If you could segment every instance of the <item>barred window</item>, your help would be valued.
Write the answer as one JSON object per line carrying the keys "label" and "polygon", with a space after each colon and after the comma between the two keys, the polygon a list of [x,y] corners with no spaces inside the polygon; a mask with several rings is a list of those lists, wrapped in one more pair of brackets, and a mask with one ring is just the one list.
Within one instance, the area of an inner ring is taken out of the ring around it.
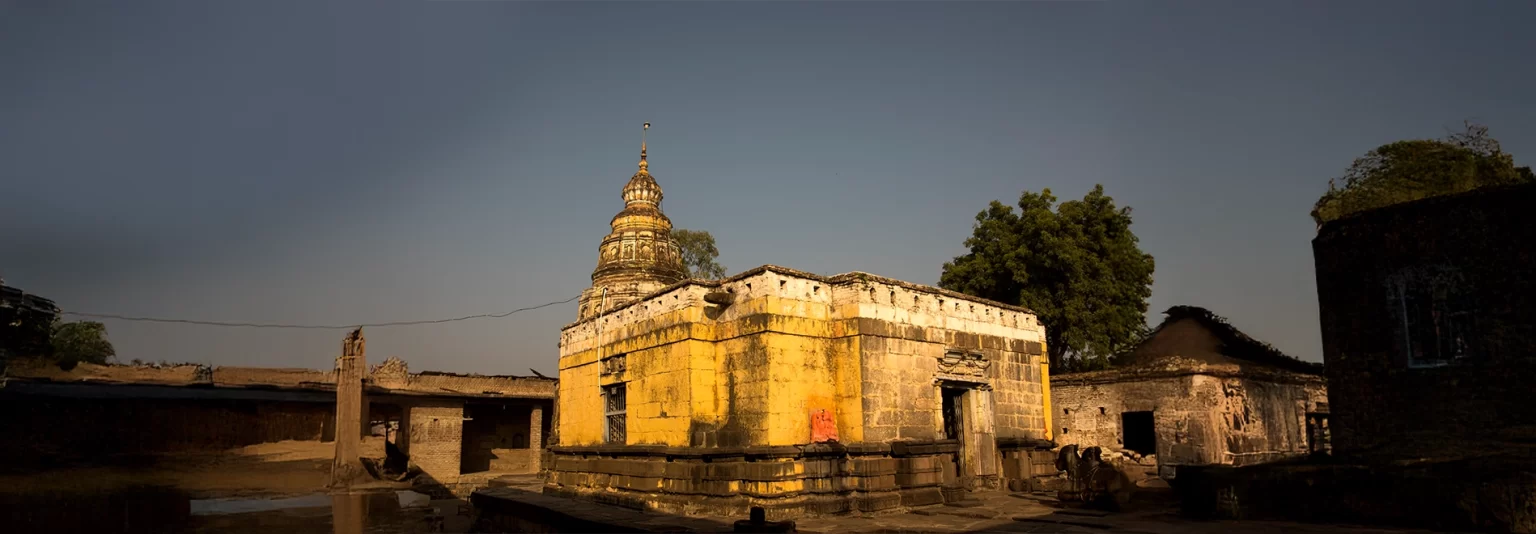
{"label": "barred window", "polygon": [[627,407],[626,394],[626,384],[620,383],[612,385],[603,388],[606,433],[606,439],[608,443],[624,444],[626,440],[626,411]]}

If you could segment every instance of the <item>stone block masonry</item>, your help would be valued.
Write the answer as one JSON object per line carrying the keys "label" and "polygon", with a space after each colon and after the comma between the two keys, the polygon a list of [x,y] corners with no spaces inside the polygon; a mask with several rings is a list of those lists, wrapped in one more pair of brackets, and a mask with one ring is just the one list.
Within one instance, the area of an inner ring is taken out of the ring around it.
{"label": "stone block masonry", "polygon": [[[765,506],[775,518],[855,511],[870,512],[963,498],[967,488],[1003,486],[999,441],[1049,443],[1044,331],[1030,311],[943,290],[860,273],[823,277],[768,265],[719,282],[685,281],[566,327],[561,338],[558,444],[548,491],[685,513],[743,512],[748,505]],[[823,444],[812,436],[819,422],[822,437],[837,435],[837,443]],[[691,510],[694,495],[713,505]],[[754,467],[727,468],[738,457]],[[783,469],[770,477],[755,470]]]}
{"label": "stone block masonry", "polygon": [[1524,456],[1536,434],[1536,403],[1531,402],[1531,383],[1536,374],[1536,274],[1536,212],[1529,207],[1536,201],[1536,183],[1422,200],[1370,211],[1323,225],[1313,243],[1324,353],[1330,386],[1334,452],[1372,462],[1427,457],[1457,457],[1504,452]]}
{"label": "stone block masonry", "polygon": [[1139,430],[1125,428],[1125,413],[1150,413],[1152,417],[1148,430],[1153,450],[1135,451],[1144,455],[1155,455],[1166,476],[1175,476],[1177,466],[1198,465],[1243,465],[1308,454],[1305,414],[1327,409],[1326,392],[1321,377],[1297,376],[1297,383],[1278,383],[1234,376],[1194,373],[1168,377],[1101,376],[1102,380],[1090,381],[1068,375],[1058,376],[1052,389],[1058,424],[1058,445],[1098,446],[1108,451],[1128,450],[1137,444],[1127,444],[1128,434]]}

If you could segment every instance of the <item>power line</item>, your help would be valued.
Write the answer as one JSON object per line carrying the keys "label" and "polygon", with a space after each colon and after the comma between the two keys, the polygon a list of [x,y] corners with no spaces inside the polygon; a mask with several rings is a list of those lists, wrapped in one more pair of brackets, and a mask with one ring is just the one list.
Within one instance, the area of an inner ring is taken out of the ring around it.
{"label": "power line", "polygon": [[228,322],[129,316],[66,311],[61,313],[65,315],[81,317],[112,319],[128,321],[169,323],[231,327],[302,329],[326,329],[330,330],[366,327],[379,327],[436,324],[484,318],[503,318],[513,314],[571,302],[579,298],[580,294],[562,301],[551,302],[535,306],[521,308],[498,314],[481,314],[443,319],[343,325],[307,325],[293,324]]}

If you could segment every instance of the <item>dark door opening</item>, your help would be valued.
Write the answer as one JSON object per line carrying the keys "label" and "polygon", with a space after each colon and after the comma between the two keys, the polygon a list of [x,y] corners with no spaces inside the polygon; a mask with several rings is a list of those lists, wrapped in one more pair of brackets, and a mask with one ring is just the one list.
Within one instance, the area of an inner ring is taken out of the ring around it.
{"label": "dark door opening", "polygon": [[941,413],[943,425],[944,439],[958,441],[962,451],[953,456],[953,462],[946,462],[944,468],[949,471],[944,476],[947,481],[957,480],[964,471],[964,450],[965,446],[964,429],[964,396],[968,389],[949,387],[941,387]]}
{"label": "dark door opening", "polygon": [[945,387],[941,388],[943,426],[946,439],[958,440],[963,438],[963,406],[962,397],[965,392],[965,389]]}
{"label": "dark door opening", "polygon": [[1122,442],[1125,449],[1144,455],[1156,454],[1156,436],[1153,412],[1148,411],[1140,412],[1122,412]]}

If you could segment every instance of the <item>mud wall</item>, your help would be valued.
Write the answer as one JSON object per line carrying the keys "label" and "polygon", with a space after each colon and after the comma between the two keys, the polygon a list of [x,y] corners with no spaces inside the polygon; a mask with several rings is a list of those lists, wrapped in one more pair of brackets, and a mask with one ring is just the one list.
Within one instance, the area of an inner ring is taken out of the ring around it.
{"label": "mud wall", "polygon": [[15,396],[0,401],[0,421],[4,421],[6,438],[0,441],[0,452],[12,462],[105,459],[115,456],[222,450],[254,444],[287,440],[333,440],[332,405],[327,403],[240,400],[184,399],[74,399],[54,397]]}

